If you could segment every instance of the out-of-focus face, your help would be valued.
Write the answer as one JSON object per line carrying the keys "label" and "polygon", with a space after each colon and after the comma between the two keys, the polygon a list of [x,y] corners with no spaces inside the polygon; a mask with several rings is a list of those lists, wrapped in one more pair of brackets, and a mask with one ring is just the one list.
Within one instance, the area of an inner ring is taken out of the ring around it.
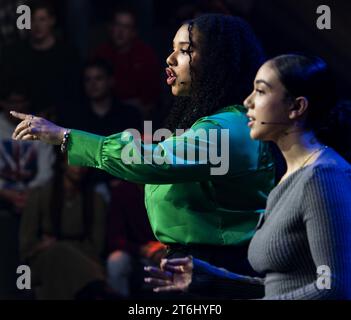
{"label": "out-of-focus face", "polygon": [[52,16],[50,14],[47,10],[43,8],[44,9],[39,9],[35,11],[32,15],[32,22],[31,35],[32,39],[37,41],[41,41],[52,35],[54,26],[55,24],[55,18]]}
{"label": "out-of-focus face", "polygon": [[250,96],[248,96],[244,102],[245,107],[248,109],[247,115],[249,118],[250,135],[252,139],[255,139],[267,141],[277,141],[281,136],[286,135],[287,130],[294,126],[294,122],[289,116],[291,107],[291,103],[286,98],[286,89],[280,81],[276,71],[269,60],[259,70],[254,81],[254,89]]}
{"label": "out-of-focus face", "polygon": [[131,14],[127,13],[117,13],[111,26],[111,37],[112,41],[116,48],[121,49],[128,49],[132,44],[135,39],[137,34],[136,25],[134,18]]}
{"label": "out-of-focus face", "polygon": [[84,73],[84,87],[86,95],[89,99],[96,100],[104,98],[110,94],[113,83],[113,78],[107,75],[105,71],[98,67],[88,67]]}
{"label": "out-of-focus face", "polygon": [[196,66],[198,65],[200,56],[199,51],[199,43],[198,45],[199,34],[196,28],[193,28],[192,33],[192,46],[190,49],[190,43],[188,25],[183,25],[177,32],[173,41],[173,51],[166,60],[168,67],[166,70],[167,76],[167,84],[171,86],[173,96],[189,96],[191,93],[191,82],[192,80],[190,72],[190,54],[192,58],[192,64],[193,70],[196,70]]}

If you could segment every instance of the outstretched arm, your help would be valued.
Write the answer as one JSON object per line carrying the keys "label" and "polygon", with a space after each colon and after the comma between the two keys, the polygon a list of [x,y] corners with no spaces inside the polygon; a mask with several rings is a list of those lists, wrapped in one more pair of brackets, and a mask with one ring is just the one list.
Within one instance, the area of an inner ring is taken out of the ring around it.
{"label": "outstretched arm", "polygon": [[[71,130],[68,146],[68,155],[69,163],[73,165],[89,166],[101,169],[119,178],[134,182],[146,184],[167,184],[194,181],[205,181],[212,180],[229,173],[230,176],[239,176],[256,169],[259,149],[259,143],[252,141],[247,133],[247,119],[240,111],[229,114],[206,117],[201,119],[194,124],[191,129],[178,136],[172,136],[159,143],[146,143],[136,134],[132,135],[128,132],[118,133],[108,137],[104,137],[77,130]],[[23,140],[36,139],[55,144],[60,144],[66,129],[58,126],[42,118],[16,113],[11,113],[22,120],[14,132],[14,138]]]}
{"label": "outstretched arm", "polygon": [[260,278],[254,278],[233,273],[221,268],[216,267],[204,261],[190,257],[163,260],[160,268],[150,267],[144,269],[149,272],[151,276],[144,281],[154,286],[154,292],[170,292],[174,291],[183,292],[194,295],[212,298],[239,299],[251,299],[262,298],[264,294],[264,280]]}

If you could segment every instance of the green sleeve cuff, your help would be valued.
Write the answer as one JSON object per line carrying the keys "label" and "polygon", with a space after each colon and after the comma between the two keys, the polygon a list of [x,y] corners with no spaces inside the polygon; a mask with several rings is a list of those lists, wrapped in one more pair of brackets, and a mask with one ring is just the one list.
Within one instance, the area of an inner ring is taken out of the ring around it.
{"label": "green sleeve cuff", "polygon": [[102,148],[104,137],[97,135],[78,130],[72,129],[70,135],[68,145],[68,161],[69,165],[82,166],[87,166],[91,167],[100,168],[102,164]]}

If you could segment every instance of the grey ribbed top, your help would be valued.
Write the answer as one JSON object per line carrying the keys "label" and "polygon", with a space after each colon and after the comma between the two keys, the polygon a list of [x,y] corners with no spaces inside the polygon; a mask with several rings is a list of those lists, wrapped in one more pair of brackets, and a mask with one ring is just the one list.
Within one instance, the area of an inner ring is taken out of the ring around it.
{"label": "grey ribbed top", "polygon": [[[194,269],[193,280],[189,288],[189,293],[229,299],[262,298],[264,285],[264,299],[351,299],[351,165],[332,149],[325,149],[315,162],[294,172],[272,190],[267,200],[267,204],[265,213],[257,226],[257,230],[249,246],[248,257],[253,268],[266,278],[252,278],[228,272],[194,259]],[[317,266],[329,266],[331,274],[330,289],[321,289],[319,284],[327,284],[322,279],[317,280]]]}
{"label": "grey ribbed top", "polygon": [[[332,149],[328,147],[313,164],[297,170],[272,190],[268,198],[264,218],[250,244],[248,255],[250,263],[255,270],[265,275],[265,299],[351,299],[351,166]],[[317,289],[317,266],[327,265],[331,271],[331,289]]]}

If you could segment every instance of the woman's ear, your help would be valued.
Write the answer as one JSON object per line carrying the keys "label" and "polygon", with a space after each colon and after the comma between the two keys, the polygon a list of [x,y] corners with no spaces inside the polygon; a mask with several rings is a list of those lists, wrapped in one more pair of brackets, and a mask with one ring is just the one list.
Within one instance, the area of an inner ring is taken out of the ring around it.
{"label": "woman's ear", "polygon": [[305,115],[309,105],[308,100],[307,98],[302,96],[303,97],[297,97],[291,104],[289,111],[289,119],[295,120],[299,119],[304,115]]}

